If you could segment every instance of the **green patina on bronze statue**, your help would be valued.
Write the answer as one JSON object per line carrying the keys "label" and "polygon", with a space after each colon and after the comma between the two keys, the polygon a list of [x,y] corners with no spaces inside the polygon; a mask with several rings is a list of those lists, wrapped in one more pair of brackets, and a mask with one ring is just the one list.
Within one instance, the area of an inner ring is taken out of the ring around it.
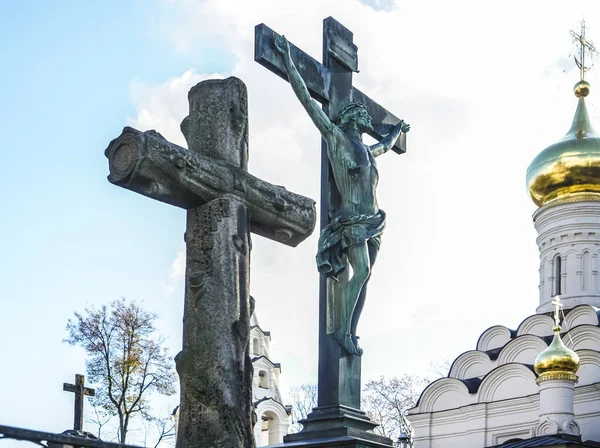
{"label": "green patina on bronze statue", "polygon": [[410,125],[401,120],[388,135],[371,147],[362,142],[362,134],[372,130],[371,118],[364,104],[352,102],[342,109],[333,123],[312,98],[290,55],[289,44],[285,36],[275,38],[275,46],[282,59],[292,88],[327,144],[327,154],[332,169],[334,181],[340,197],[339,204],[332,205],[329,224],[322,229],[318,245],[317,262],[319,271],[326,276],[335,278],[346,269],[345,254],[354,274],[342,291],[340,325],[333,334],[336,339],[349,354],[362,355],[357,343],[356,330],[365,299],[367,284],[378,253],[386,216],[383,210],[379,209],[376,197],[378,174],[375,158],[390,150],[400,135],[409,131]]}

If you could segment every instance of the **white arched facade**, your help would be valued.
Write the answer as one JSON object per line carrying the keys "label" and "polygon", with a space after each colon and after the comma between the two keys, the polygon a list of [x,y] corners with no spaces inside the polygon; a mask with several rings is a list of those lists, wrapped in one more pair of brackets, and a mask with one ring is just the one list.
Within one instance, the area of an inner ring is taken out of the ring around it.
{"label": "white arched facade", "polygon": [[[498,445],[510,440],[535,437],[539,421],[539,389],[532,366],[537,355],[546,348],[551,340],[553,321],[549,316],[536,314],[524,319],[515,332],[503,326],[494,326],[484,331],[479,339],[476,350],[467,351],[456,358],[447,377],[433,382],[422,393],[416,406],[409,411],[409,419],[415,431],[414,448],[480,448]],[[567,346],[577,352],[580,358],[579,379],[574,392],[574,411],[583,439],[600,440],[600,427],[597,417],[600,413],[600,325],[597,308],[587,305],[580,305],[567,311],[563,326],[562,339]]]}
{"label": "white arched facade", "polygon": [[254,427],[254,434],[257,447],[282,443],[284,437],[288,432],[291,422],[291,407],[283,404],[279,383],[281,368],[280,364],[272,362],[270,358],[270,343],[271,337],[270,332],[263,331],[260,327],[254,313],[251,318],[250,345],[250,355],[254,366],[253,387],[253,405],[257,421]]}
{"label": "white arched facade", "polygon": [[290,417],[288,411],[281,403],[277,402],[270,397],[260,402],[256,405],[255,410],[257,417],[257,422],[254,429],[255,438],[257,447],[282,443],[284,437],[288,432],[290,424]]}

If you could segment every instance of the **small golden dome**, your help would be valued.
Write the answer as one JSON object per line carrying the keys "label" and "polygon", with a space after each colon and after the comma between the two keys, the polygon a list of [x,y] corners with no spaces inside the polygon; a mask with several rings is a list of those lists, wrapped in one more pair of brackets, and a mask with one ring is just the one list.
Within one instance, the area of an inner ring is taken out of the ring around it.
{"label": "small golden dome", "polygon": [[554,338],[551,344],[542,352],[536,358],[534,364],[534,370],[540,376],[539,380],[557,378],[557,374],[567,378],[576,379],[575,373],[577,372],[579,365],[579,356],[572,350],[565,346],[560,336],[560,326],[554,327]]}
{"label": "small golden dome", "polygon": [[574,92],[578,99],[578,104],[572,124],[570,129],[563,139],[543,150],[532,162],[527,171],[526,181],[528,191],[533,201],[538,207],[558,198],[580,193],[600,196],[600,137],[591,126],[585,102],[585,98],[589,92],[589,82],[581,81],[574,86]]}

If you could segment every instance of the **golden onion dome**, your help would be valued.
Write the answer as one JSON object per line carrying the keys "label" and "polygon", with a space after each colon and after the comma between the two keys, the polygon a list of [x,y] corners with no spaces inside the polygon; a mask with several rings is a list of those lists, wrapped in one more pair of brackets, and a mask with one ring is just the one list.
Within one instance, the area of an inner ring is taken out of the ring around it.
{"label": "golden onion dome", "polygon": [[591,126],[584,98],[589,94],[590,86],[587,81],[582,80],[575,85],[574,92],[579,101],[572,124],[570,129],[563,139],[545,149],[533,160],[528,169],[526,178],[527,188],[533,201],[537,206],[541,206],[555,199],[575,194],[586,194],[597,195],[600,199],[600,137]]}
{"label": "golden onion dome", "polygon": [[554,337],[552,343],[542,352],[536,358],[534,364],[534,370],[539,376],[538,381],[548,379],[576,379],[575,373],[577,372],[579,365],[579,356],[572,350],[565,346],[560,336],[560,326],[554,327]]}

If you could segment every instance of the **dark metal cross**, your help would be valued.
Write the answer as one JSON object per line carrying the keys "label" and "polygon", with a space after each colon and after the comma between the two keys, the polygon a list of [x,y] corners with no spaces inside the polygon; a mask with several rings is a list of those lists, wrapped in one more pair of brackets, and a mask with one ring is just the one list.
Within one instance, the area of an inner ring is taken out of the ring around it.
{"label": "dark metal cross", "polygon": [[76,374],[75,377],[75,384],[63,383],[63,390],[66,391],[75,393],[74,414],[74,423],[73,430],[82,430],[83,424],[83,414],[84,396],[95,396],[95,390],[84,386],[84,375]]}
{"label": "dark metal cross", "polygon": [[[284,437],[287,442],[297,442],[329,437],[333,434],[357,436],[371,438],[369,430],[376,426],[360,409],[360,392],[361,360],[360,356],[348,356],[333,337],[334,330],[339,327],[339,307],[342,289],[348,279],[346,271],[336,282],[321,275],[319,294],[319,355],[318,378],[318,406],[302,423],[304,427],[302,432]],[[323,109],[333,123],[340,109],[352,102],[363,103],[372,119],[373,131],[368,134],[379,141],[401,120],[352,85],[352,72],[358,72],[358,48],[353,42],[353,33],[330,16],[323,22],[323,64],[317,61],[290,42],[290,55],[311,96],[322,104]],[[275,40],[279,35],[263,23],[255,27],[255,61],[284,79],[288,80],[282,60],[275,47]],[[340,201],[328,158],[326,142],[322,139],[321,152],[321,188],[320,225],[322,229],[329,223],[329,211],[336,208]],[[399,154],[406,152],[406,136],[403,132],[392,149]],[[388,438],[377,443],[390,444]]]}

